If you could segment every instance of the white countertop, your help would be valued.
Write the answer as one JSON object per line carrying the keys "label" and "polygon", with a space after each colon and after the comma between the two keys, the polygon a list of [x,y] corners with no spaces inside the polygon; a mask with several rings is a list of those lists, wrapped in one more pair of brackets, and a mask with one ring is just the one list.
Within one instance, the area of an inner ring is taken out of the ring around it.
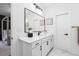
{"label": "white countertop", "polygon": [[23,36],[19,37],[19,40],[29,43],[31,43],[38,40],[42,39],[50,35],[52,35],[52,33],[45,33],[45,34],[37,36],[37,35],[30,38],[29,37],[25,37]]}

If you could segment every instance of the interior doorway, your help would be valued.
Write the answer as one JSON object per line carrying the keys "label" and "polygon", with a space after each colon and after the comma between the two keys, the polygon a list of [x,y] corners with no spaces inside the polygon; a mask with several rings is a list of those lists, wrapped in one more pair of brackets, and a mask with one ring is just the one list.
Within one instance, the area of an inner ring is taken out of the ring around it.
{"label": "interior doorway", "polygon": [[5,16],[2,20],[1,22],[2,26],[2,40],[5,44],[10,45],[11,45],[11,39],[10,41],[11,33],[11,18],[7,16]]}
{"label": "interior doorway", "polygon": [[0,3],[0,56],[10,56],[11,54],[11,4],[9,3]]}
{"label": "interior doorway", "polygon": [[5,16],[4,15],[0,15],[0,41],[2,41],[2,26],[1,22],[2,20]]}

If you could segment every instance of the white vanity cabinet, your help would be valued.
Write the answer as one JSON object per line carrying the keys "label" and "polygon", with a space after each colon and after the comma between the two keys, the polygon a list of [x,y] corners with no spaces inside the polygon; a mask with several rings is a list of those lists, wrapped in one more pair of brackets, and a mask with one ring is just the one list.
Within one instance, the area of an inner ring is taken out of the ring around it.
{"label": "white vanity cabinet", "polygon": [[36,41],[30,44],[22,41],[20,42],[23,43],[23,54],[22,52],[23,56],[41,56],[41,40],[37,40],[39,41]]}
{"label": "white vanity cabinet", "polygon": [[51,35],[44,37],[38,39],[40,40],[36,40],[30,43],[26,42],[28,41],[24,39],[25,40],[20,39],[20,43],[24,43],[21,45],[23,46],[22,51],[22,55],[25,56],[45,56],[49,54],[47,53],[51,50],[52,46],[51,43],[52,45],[52,35]]}

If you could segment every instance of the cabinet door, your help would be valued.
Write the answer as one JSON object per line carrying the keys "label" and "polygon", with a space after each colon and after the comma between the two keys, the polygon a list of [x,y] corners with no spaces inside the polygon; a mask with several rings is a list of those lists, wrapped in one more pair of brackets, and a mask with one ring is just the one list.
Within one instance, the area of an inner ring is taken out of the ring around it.
{"label": "cabinet door", "polygon": [[32,49],[32,56],[41,56],[41,46],[39,44],[38,46]]}
{"label": "cabinet door", "polygon": [[31,56],[32,54],[32,50],[31,45],[25,42],[23,42],[23,56]]}
{"label": "cabinet door", "polygon": [[50,49],[50,42],[51,41],[47,40],[46,41],[42,43],[42,56],[46,56]]}

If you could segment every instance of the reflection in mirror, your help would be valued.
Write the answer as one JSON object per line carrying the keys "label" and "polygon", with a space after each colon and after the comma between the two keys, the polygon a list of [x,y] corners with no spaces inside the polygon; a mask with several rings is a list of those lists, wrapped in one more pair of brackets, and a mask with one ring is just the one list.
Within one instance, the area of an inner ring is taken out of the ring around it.
{"label": "reflection in mirror", "polygon": [[43,31],[44,31],[44,27],[45,29],[44,24],[45,26],[44,21],[44,17],[30,10],[26,8],[24,8],[24,32],[27,33],[30,31],[34,32]]}

